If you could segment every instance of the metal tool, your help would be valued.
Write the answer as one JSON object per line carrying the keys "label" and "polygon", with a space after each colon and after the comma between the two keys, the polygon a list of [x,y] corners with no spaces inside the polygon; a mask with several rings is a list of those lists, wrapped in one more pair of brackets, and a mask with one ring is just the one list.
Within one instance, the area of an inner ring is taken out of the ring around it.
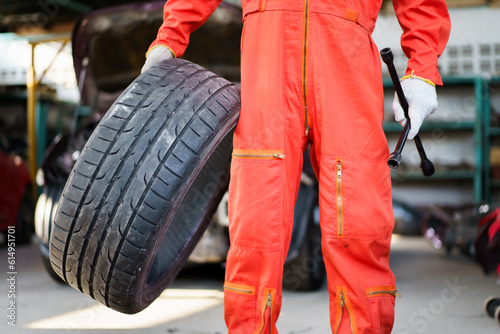
{"label": "metal tool", "polygon": [[[382,59],[387,66],[397,94],[407,120],[394,151],[390,155],[388,159],[388,164],[390,168],[394,169],[398,168],[401,162],[401,154],[410,129],[410,120],[408,114],[408,103],[403,91],[395,68],[393,62],[394,57],[390,48],[385,48],[380,51]],[[427,157],[419,135],[418,134],[414,137],[414,141],[421,160],[420,167],[424,176],[430,176],[434,174],[435,170],[432,162]]]}

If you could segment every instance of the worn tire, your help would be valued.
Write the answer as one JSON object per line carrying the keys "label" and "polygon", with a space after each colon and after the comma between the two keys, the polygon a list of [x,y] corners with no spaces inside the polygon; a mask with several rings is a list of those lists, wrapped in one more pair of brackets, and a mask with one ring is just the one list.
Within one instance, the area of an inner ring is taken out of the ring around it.
{"label": "worn tire", "polygon": [[44,186],[43,192],[38,198],[35,211],[35,229],[37,240],[39,245],[43,264],[49,276],[58,282],[63,282],[57,273],[55,273],[50,263],[49,254],[49,242],[52,224],[64,186],[64,183],[55,183]]}
{"label": "worn tire", "polygon": [[50,242],[50,259],[55,272],[69,284],[114,310],[130,314],[139,312],[151,304],[174,279],[208,225],[229,183],[229,169],[232,147],[232,133],[239,115],[239,89],[231,83],[199,66],[182,59],[172,59],[153,67],[138,77],[114,103],[90,138],[76,163],[66,184],[55,219]]}

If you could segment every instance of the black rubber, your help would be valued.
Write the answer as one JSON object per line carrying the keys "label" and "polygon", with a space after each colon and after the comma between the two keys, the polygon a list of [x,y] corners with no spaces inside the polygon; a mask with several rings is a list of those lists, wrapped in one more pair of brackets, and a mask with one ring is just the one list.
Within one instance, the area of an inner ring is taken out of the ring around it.
{"label": "black rubber", "polygon": [[27,186],[24,190],[22,200],[18,211],[16,223],[15,238],[16,244],[19,245],[30,244],[34,233],[34,217],[35,207],[32,194],[31,186]]}
{"label": "black rubber", "polygon": [[45,268],[50,277],[51,277],[58,282],[63,282],[59,275],[54,272],[50,263],[49,254],[49,242],[52,224],[65,183],[59,182],[58,183],[54,183],[44,186],[43,192],[38,199],[35,212],[35,230],[41,253],[42,261]]}
{"label": "black rubber", "polygon": [[[491,296],[487,298],[484,303],[484,309],[488,316],[492,317],[493,318],[495,317],[495,313],[499,308],[500,310],[500,297]],[[496,320],[499,321],[500,321],[500,320]]]}
{"label": "black rubber", "polygon": [[235,85],[197,65],[181,59],[172,59],[150,69],[138,77],[114,103],[90,138],[76,163],[64,190],[55,219],[50,241],[50,259],[55,272],[69,284],[114,310],[130,314],[139,312],[151,304],[174,279],[208,225],[229,183],[229,169],[232,147],[232,133],[238,118],[240,105],[239,90]]}
{"label": "black rubber", "polygon": [[309,185],[301,184],[299,190],[295,207],[294,216],[294,226],[300,226],[305,229],[304,234],[294,230],[297,236],[302,235],[302,239],[297,241],[294,234],[292,234],[291,246],[296,242],[300,245],[295,254],[288,254],[288,259],[284,266],[283,281],[283,288],[293,291],[312,291],[317,290],[322,286],[326,276],[326,271],[322,254],[321,243],[321,232],[319,222],[315,222],[314,213],[318,206],[318,191],[317,184]]}

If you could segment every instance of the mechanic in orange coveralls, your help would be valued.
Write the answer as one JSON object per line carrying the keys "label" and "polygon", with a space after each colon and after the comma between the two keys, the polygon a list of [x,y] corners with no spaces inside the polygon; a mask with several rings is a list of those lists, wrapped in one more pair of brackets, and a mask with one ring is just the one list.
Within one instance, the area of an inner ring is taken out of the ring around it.
{"label": "mechanic in orange coveralls", "polygon": [[[393,223],[390,171],[386,162],[389,154],[387,142],[382,128],[383,110],[383,89],[379,52],[371,37],[382,0],[242,0],[244,26],[241,45],[241,113],[235,133],[229,194],[230,242],[225,281],[225,318],[230,334],[277,333],[276,324],[281,306],[283,265],[286,258],[292,230],[294,206],[301,176],[303,151],[311,144],[311,156],[319,182],[322,246],[328,278],[331,330],[335,333],[390,333],[393,325],[396,289],[394,276],[389,267],[390,240]],[[408,100],[411,123],[410,139],[414,137],[423,120],[437,108],[435,85],[442,85],[437,61],[447,42],[451,25],[445,0],[394,0],[394,8],[403,32],[400,44],[409,59],[402,85]],[[167,58],[181,57],[187,46],[190,33],[203,24],[219,4],[221,0],[169,0],[164,7],[164,22],[148,52],[144,70]],[[406,119],[396,97],[393,106],[397,122],[404,123]]]}

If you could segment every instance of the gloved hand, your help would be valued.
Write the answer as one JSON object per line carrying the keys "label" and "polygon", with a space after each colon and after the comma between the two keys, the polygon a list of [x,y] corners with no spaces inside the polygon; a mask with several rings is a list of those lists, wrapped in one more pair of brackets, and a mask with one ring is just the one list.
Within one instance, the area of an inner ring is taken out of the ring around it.
{"label": "gloved hand", "polygon": [[151,49],[147,54],[145,63],[141,69],[141,73],[145,72],[146,70],[155,65],[161,62],[161,61],[173,58],[173,54],[170,50],[170,49],[164,46],[160,45],[159,45]]}
{"label": "gloved hand", "polygon": [[[430,81],[414,76],[410,76],[401,80],[401,85],[409,106],[408,115],[410,119],[411,128],[409,132],[408,139],[412,139],[416,136],[423,121],[425,119],[435,111],[438,105],[435,85]],[[395,93],[393,104],[393,109],[395,116],[395,120],[403,126],[406,124],[406,119],[397,94]]]}

